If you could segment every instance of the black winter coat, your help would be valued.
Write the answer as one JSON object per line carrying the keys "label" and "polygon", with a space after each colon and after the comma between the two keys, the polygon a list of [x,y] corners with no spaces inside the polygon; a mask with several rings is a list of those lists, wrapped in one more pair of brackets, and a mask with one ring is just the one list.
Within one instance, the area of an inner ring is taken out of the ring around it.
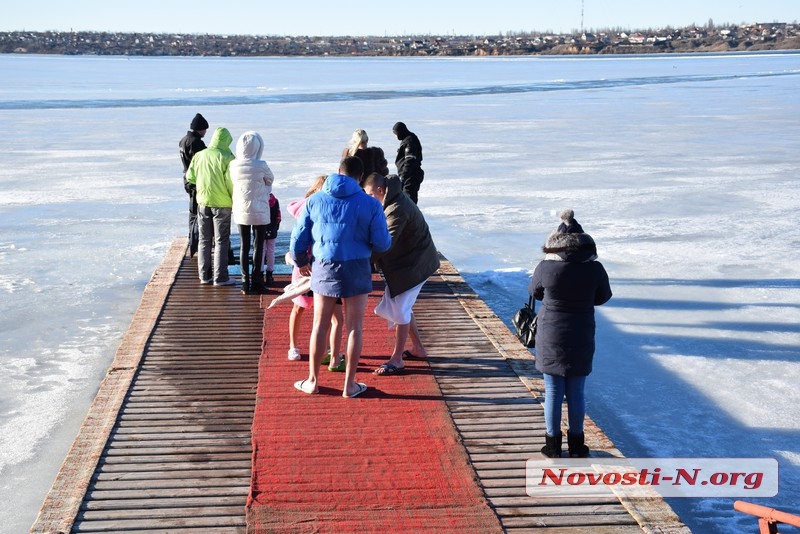
{"label": "black winter coat", "polygon": [[181,160],[183,165],[184,181],[185,190],[188,192],[195,189],[195,185],[187,182],[185,176],[192,159],[196,153],[204,150],[206,146],[202,139],[202,137],[194,131],[190,130],[179,142],[179,151]]}
{"label": "black winter coat", "polygon": [[422,150],[420,142],[416,135],[408,131],[402,139],[396,155],[395,164],[397,169],[397,173],[402,180],[412,180],[422,182],[424,176],[424,172],[421,167],[422,159]]}
{"label": "black winter coat", "polygon": [[[594,306],[601,305],[608,301],[612,295],[608,276],[602,264],[594,259],[594,242],[585,234],[559,234],[556,239],[558,244],[565,244],[563,248],[551,249],[544,260],[536,266],[528,292],[543,303],[538,313],[536,341],[536,368],[543,373],[560,376],[586,376],[591,373],[595,344],[595,327]],[[591,250],[587,251],[579,241],[585,235],[591,242]],[[553,244],[552,237],[548,239],[548,245]]]}

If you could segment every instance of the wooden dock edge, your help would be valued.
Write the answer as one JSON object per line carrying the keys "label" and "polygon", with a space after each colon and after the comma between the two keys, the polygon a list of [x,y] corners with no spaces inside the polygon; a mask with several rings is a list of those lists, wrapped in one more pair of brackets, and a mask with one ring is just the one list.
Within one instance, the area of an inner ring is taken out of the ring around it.
{"label": "wooden dock edge", "polygon": [[[33,534],[67,533],[71,530],[98,463],[162,310],[182,262],[187,246],[187,238],[177,238],[171,244],[163,261],[155,271],[144,290],[142,300],[121,343],[75,440],[65,459],[30,531]],[[508,328],[472,289],[448,260],[441,255],[441,267],[437,273],[452,291],[461,305],[517,375],[533,396],[543,402],[544,386],[541,374],[535,369],[533,356],[516,338]],[[646,533],[683,534],[691,532],[660,497],[648,499],[619,499]],[[587,417],[586,432],[587,444],[593,449],[603,451],[614,456],[623,456],[600,429]]]}
{"label": "wooden dock edge", "polygon": [[62,465],[33,525],[30,530],[30,534],[65,533],[71,530],[95,470],[148,343],[176,277],[186,251],[189,238],[177,238],[170,245],[165,257],[155,271],[144,290],[141,302],[121,343],[75,440]]}
{"label": "wooden dock edge", "polygon": [[[473,290],[451,263],[440,252],[440,268],[438,274],[449,287],[465,310],[517,375],[534,397],[544,404],[544,383],[542,375],[535,367],[535,358],[531,352],[523,346],[506,325]],[[633,499],[620,497],[621,503],[642,528],[644,533],[655,534],[691,534],[690,530],[661,497],[654,497]],[[601,450],[612,456],[624,457],[604,433],[588,416],[585,427],[586,444],[593,450]]]}

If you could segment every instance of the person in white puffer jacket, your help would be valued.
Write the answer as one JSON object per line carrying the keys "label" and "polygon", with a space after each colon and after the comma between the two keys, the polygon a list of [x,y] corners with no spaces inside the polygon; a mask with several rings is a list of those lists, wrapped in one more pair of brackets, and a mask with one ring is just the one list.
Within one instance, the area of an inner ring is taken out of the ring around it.
{"label": "person in white puffer jacket", "polygon": [[[240,260],[242,275],[242,294],[259,294],[266,291],[262,271],[264,241],[270,220],[270,212],[269,199],[274,179],[272,171],[262,158],[264,143],[260,134],[254,131],[249,131],[242,134],[237,141],[235,153],[237,158],[230,163],[230,174],[233,185],[233,218],[238,227],[241,239]],[[254,242],[252,273],[249,269],[251,238],[251,229]]]}

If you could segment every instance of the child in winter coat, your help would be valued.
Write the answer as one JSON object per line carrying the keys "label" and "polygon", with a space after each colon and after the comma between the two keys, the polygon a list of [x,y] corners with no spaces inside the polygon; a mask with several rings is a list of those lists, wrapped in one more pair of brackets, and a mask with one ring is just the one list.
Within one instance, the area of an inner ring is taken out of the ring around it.
{"label": "child in winter coat", "polygon": [[269,197],[270,217],[270,223],[267,228],[264,244],[264,256],[262,264],[266,266],[266,286],[271,285],[274,281],[273,275],[275,259],[275,250],[276,240],[281,221],[281,214],[279,202],[272,192]]}

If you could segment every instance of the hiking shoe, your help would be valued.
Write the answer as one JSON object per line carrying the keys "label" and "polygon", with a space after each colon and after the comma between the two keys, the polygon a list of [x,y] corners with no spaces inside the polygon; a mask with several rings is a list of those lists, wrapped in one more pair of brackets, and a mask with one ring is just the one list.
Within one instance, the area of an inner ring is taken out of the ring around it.
{"label": "hiking shoe", "polygon": [[302,360],[301,359],[302,357],[300,352],[299,349],[295,348],[290,348],[288,352],[288,359],[294,361]]}

